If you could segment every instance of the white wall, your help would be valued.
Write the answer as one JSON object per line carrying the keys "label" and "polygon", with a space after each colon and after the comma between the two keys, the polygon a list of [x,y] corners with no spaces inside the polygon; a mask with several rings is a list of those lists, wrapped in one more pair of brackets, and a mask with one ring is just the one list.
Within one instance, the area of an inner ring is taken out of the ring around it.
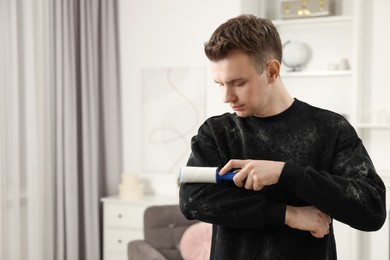
{"label": "white wall", "polygon": [[[133,173],[143,176],[149,191],[165,194],[171,194],[176,192],[176,174],[166,174],[162,173],[154,174],[142,172],[141,163],[141,133],[140,127],[141,120],[140,116],[141,102],[141,69],[146,68],[193,66],[204,66],[208,68],[208,61],[203,52],[203,46],[218,25],[227,19],[240,14],[240,0],[229,1],[221,0],[198,0],[194,1],[172,0],[121,0],[119,13],[121,56],[123,119],[124,147],[124,168],[126,172]],[[207,115],[225,111],[217,92],[218,88],[211,89],[207,99]]]}

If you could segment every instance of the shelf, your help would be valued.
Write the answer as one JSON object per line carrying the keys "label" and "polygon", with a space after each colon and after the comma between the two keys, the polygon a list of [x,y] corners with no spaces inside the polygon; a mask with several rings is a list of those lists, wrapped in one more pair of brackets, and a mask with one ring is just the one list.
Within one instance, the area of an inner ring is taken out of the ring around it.
{"label": "shelf", "polygon": [[364,129],[369,129],[386,130],[390,130],[390,124],[381,124],[365,123],[359,123],[358,125],[357,123],[357,128]]}
{"label": "shelf", "polygon": [[322,70],[320,71],[304,71],[288,72],[290,71],[281,72],[281,77],[286,78],[290,78],[309,77],[339,77],[352,76],[352,71],[350,70]]}
{"label": "shelf", "polygon": [[352,22],[354,17],[350,16],[328,16],[326,17],[321,17],[301,18],[294,19],[278,20],[274,20],[273,22],[275,26],[280,26],[299,25],[313,25],[322,24],[327,23],[325,24],[333,23],[348,22]]}

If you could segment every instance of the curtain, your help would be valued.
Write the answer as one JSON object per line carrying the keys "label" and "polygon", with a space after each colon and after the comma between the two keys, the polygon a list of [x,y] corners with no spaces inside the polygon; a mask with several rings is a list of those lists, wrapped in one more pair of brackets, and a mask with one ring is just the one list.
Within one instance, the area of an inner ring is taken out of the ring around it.
{"label": "curtain", "polygon": [[0,0],[0,259],[9,260],[29,259],[34,260],[90,260],[101,259],[101,225],[102,219],[100,197],[117,193],[117,185],[122,167],[121,101],[120,97],[117,4],[116,0]]}

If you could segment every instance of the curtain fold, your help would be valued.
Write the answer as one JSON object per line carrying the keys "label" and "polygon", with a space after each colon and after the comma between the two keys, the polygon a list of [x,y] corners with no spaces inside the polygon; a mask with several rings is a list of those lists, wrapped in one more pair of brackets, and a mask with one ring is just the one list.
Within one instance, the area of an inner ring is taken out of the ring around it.
{"label": "curtain fold", "polygon": [[[16,259],[23,257],[23,253],[16,249],[24,246],[25,240],[23,236],[21,227],[25,225],[25,218],[22,216],[25,211],[25,201],[26,189],[22,184],[23,172],[22,159],[24,155],[22,149],[22,130],[23,108],[22,103],[19,97],[22,93],[20,86],[23,82],[17,75],[21,65],[18,41],[20,37],[19,33],[21,24],[20,13],[17,2],[7,1],[0,2],[0,32],[2,36],[1,42],[1,49],[0,68],[3,73],[1,82],[2,90],[0,91],[1,97],[0,111],[1,111],[0,139],[2,148],[0,154],[2,156],[0,164],[1,166],[0,170],[1,184],[0,190],[1,206],[1,224],[0,234],[7,234],[7,237],[1,236],[1,250],[12,257]],[[17,173],[4,175],[4,173]]]}
{"label": "curtain fold", "polygon": [[28,1],[0,0],[0,181],[0,259],[63,260],[95,260],[101,258],[101,197],[117,193],[117,186],[122,168],[121,98],[120,94],[117,2],[113,0],[67,0],[60,1],[42,0]]}

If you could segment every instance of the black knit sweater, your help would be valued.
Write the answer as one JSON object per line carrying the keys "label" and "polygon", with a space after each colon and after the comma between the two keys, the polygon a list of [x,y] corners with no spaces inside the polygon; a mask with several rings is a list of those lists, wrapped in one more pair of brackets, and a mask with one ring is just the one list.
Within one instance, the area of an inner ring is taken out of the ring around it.
{"label": "black knit sweater", "polygon": [[222,167],[231,159],[273,160],[286,162],[278,183],[264,188],[260,191],[249,191],[244,188],[239,188],[232,182],[213,184],[182,184],[180,190],[180,206],[183,213],[188,219],[195,219],[213,224],[211,259],[235,260],[242,259],[337,259],[333,228],[331,226],[330,234],[321,239],[313,237],[310,232],[293,229],[284,224],[286,205],[299,206],[314,206],[339,221],[359,230],[370,231],[378,230],[383,224],[386,218],[385,199],[385,188],[355,130],[343,117],[335,113],[314,107],[295,99],[294,103],[285,111],[277,115],[263,118],[255,117],[240,118],[235,114],[227,114],[209,118],[200,128],[198,134],[192,140],[192,152],[187,166]]}

